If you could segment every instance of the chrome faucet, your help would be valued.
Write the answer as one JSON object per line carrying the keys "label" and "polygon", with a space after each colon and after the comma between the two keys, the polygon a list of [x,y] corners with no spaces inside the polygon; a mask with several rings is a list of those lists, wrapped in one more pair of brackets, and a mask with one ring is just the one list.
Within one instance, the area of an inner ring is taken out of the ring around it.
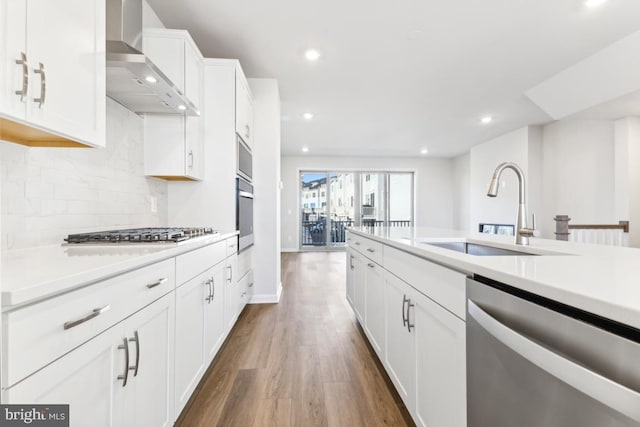
{"label": "chrome faucet", "polygon": [[498,165],[493,174],[487,194],[488,197],[496,197],[498,193],[499,180],[502,173],[505,169],[511,169],[516,173],[519,183],[519,202],[516,221],[515,244],[522,245],[529,245],[529,237],[533,237],[536,230],[535,215],[533,215],[532,228],[527,227],[526,187],[524,174],[521,168],[516,164],[512,162],[506,162]]}

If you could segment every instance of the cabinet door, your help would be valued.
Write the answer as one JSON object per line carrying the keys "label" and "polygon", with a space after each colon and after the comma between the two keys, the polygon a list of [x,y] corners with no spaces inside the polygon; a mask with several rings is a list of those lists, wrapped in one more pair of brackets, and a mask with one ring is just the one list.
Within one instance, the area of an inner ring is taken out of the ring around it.
{"label": "cabinet door", "polygon": [[239,313],[238,312],[240,299],[240,295],[236,280],[237,260],[237,255],[232,256],[227,258],[225,269],[224,311],[225,329],[225,333],[231,330],[236,320]]}
{"label": "cabinet door", "polygon": [[416,302],[410,313],[411,320],[415,314],[417,371],[416,376],[416,421],[419,426],[441,426],[462,427],[466,426],[466,367],[465,322],[426,297],[416,292],[414,296]]}
{"label": "cabinet door", "polygon": [[177,288],[176,293],[175,353],[175,415],[178,417],[198,383],[205,369],[204,358],[204,322],[205,292],[207,276],[206,272],[197,276],[183,285]]}
{"label": "cabinet door", "polygon": [[352,308],[354,308],[355,294],[355,270],[353,249],[347,248],[347,263],[346,286],[346,298]]}
{"label": "cabinet door", "polygon": [[[123,425],[122,410],[124,390],[123,381],[117,378],[126,370],[124,347],[119,350],[118,345],[123,345],[124,331],[122,325],[117,325],[92,339],[6,391],[3,398],[3,403],[70,404],[70,427],[118,427]],[[132,379],[130,374],[128,380]]]}
{"label": "cabinet door", "polygon": [[384,360],[385,336],[385,294],[384,289],[385,285],[384,281],[383,268],[377,264],[371,261],[367,261],[365,271],[366,293],[366,309],[365,330],[367,331],[371,344],[381,360]]}
{"label": "cabinet door", "polygon": [[245,90],[244,123],[244,127],[245,131],[246,139],[245,141],[250,148],[253,149],[254,134],[253,123],[253,100],[250,93],[248,86]]}
{"label": "cabinet door", "polygon": [[358,319],[363,326],[365,322],[366,290],[366,281],[364,257],[356,252],[354,252],[354,257],[353,262],[354,268],[355,290],[355,312]]}
{"label": "cabinet door", "polygon": [[206,304],[205,305],[205,363],[208,365],[213,359],[225,338],[224,307],[225,273],[226,264],[222,262],[206,272],[208,280],[212,280],[206,288],[205,293]]}
{"label": "cabinet door", "polygon": [[173,425],[173,374],[175,303],[175,295],[171,292],[135,314],[125,321],[125,332],[129,342],[131,358],[130,366],[136,369],[129,371],[130,382],[125,389],[124,411],[126,423],[138,427],[168,427]]}
{"label": "cabinet door", "polygon": [[248,99],[246,86],[244,84],[244,79],[239,70],[236,72],[235,97],[236,133],[242,137],[246,141],[246,104]]}
{"label": "cabinet door", "polygon": [[[22,61],[22,54],[29,60],[26,50],[26,19],[26,2],[22,0],[1,0],[0,5],[0,104],[0,115],[25,120],[27,95],[18,95],[15,91],[22,91],[25,80],[23,74],[24,69],[22,64],[17,64],[16,61]],[[28,67],[26,73],[30,73]]]}
{"label": "cabinet door", "polygon": [[408,329],[407,313],[409,304],[415,304],[411,301],[412,289],[406,283],[389,273],[385,273],[385,287],[386,299],[385,303],[387,340],[386,341],[386,363],[388,372],[399,394],[410,412],[414,413],[415,403],[415,374],[416,352],[416,328]]}
{"label": "cabinet door", "polygon": [[[203,140],[202,121],[201,117],[186,117],[185,128],[185,147],[187,155],[186,175],[195,179],[202,179],[204,170],[203,153]],[[184,55],[184,76],[185,94],[198,108],[202,109],[202,69],[203,65],[200,59],[200,55],[190,43],[185,40]]]}
{"label": "cabinet door", "polygon": [[49,130],[84,141],[91,145],[104,146],[105,142],[106,77],[105,58],[105,0],[28,0],[27,5],[26,49],[29,60],[29,98],[27,102],[27,121]]}

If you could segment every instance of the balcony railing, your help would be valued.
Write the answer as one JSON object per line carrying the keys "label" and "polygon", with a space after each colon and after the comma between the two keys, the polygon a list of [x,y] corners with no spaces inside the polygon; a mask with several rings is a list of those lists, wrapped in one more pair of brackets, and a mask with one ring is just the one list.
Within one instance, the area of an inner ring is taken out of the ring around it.
{"label": "balcony railing", "polygon": [[[327,246],[326,223],[325,218],[314,221],[302,221],[302,246]],[[354,225],[354,220],[330,220],[330,245],[345,244],[346,228]],[[388,222],[388,227],[407,227],[411,226],[411,221],[407,220],[393,220]],[[380,220],[363,220],[362,225],[368,227],[380,227],[384,226],[384,221]]]}

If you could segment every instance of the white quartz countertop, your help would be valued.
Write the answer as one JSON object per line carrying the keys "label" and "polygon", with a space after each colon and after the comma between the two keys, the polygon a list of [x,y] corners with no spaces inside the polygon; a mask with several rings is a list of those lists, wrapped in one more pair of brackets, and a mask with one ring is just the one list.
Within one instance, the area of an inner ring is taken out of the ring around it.
{"label": "white quartz countertop", "polygon": [[194,238],[178,243],[103,245],[81,245],[73,246],[53,245],[3,252],[0,262],[0,281],[3,311],[34,302],[106,279],[156,262],[164,260],[237,235],[237,231]]}
{"label": "white quartz countertop", "polygon": [[[640,329],[640,249],[587,244],[580,244],[535,238],[530,239],[530,246],[514,245],[514,236],[500,236],[430,228],[350,228],[351,232],[376,240],[393,247],[466,273],[480,275],[606,318]],[[476,256],[434,246],[427,242],[465,241],[536,254],[541,256]]]}

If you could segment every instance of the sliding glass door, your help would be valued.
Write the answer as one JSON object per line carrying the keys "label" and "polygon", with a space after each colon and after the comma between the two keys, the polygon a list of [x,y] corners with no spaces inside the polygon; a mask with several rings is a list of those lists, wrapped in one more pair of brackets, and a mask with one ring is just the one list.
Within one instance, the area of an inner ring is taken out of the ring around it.
{"label": "sliding glass door", "polygon": [[346,228],[352,226],[368,226],[372,227],[389,226],[409,226],[413,224],[414,195],[413,186],[413,173],[409,172],[323,172],[300,172],[300,207],[301,211],[300,238],[300,248],[328,248],[344,246]]}

